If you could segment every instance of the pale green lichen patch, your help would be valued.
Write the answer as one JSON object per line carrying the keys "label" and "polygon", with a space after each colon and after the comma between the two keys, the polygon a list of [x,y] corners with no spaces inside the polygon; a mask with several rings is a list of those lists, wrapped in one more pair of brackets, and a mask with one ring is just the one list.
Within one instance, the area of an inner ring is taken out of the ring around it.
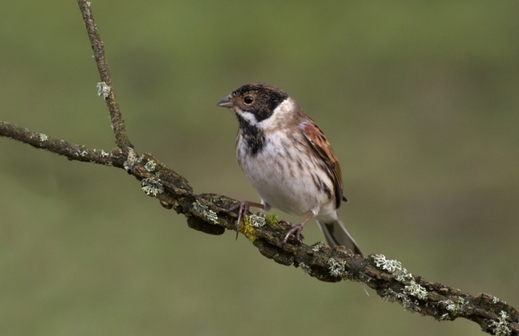
{"label": "pale green lichen patch", "polygon": [[303,271],[303,273],[311,275],[312,274],[312,270],[311,269],[306,263],[302,262],[298,265],[300,266],[302,271]]}
{"label": "pale green lichen patch", "polygon": [[40,133],[39,136],[40,141],[44,142],[48,140],[48,136],[46,134]]}
{"label": "pale green lichen patch", "polygon": [[406,270],[398,260],[389,260],[383,255],[379,254],[372,256],[376,267],[389,273],[395,276],[395,280],[405,285],[402,292],[398,293],[390,289],[386,293],[386,301],[396,301],[402,304],[404,309],[410,311],[420,311],[419,303],[415,298],[422,300],[427,299],[428,295],[426,288],[416,282],[411,273]]}
{"label": "pale green lichen patch", "polygon": [[378,254],[372,256],[373,259],[377,268],[384,270],[390,273],[395,276],[395,279],[399,282],[411,281],[414,282],[412,274],[407,271],[402,265],[400,261],[386,259],[385,255]]}
{"label": "pale green lichen patch", "polygon": [[324,244],[323,242],[320,242],[316,243],[311,247],[313,252],[318,252],[323,248]]}
{"label": "pale green lichen patch", "polygon": [[498,322],[494,321],[490,322],[490,327],[493,328],[494,334],[497,336],[507,336],[511,335],[512,331],[509,327],[508,324],[507,319],[509,318],[508,314],[504,311],[500,311],[500,315],[498,319]]}
{"label": "pale green lichen patch", "polygon": [[443,305],[444,305],[445,309],[453,316],[457,316],[458,314],[463,313],[468,309],[469,303],[463,297],[459,296],[458,298],[457,296],[457,302],[453,302],[453,301],[449,299],[438,302]]}
{"label": "pale green lichen patch", "polygon": [[399,261],[395,260],[387,260],[385,256],[380,254],[378,254],[372,256],[376,266],[381,269],[387,271],[392,274],[398,270],[400,270],[403,268],[401,263]]}
{"label": "pale green lichen patch", "polygon": [[126,171],[130,172],[138,161],[139,159],[137,155],[137,154],[133,148],[129,147],[128,149],[127,158],[125,162],[124,160],[123,167]]}
{"label": "pale green lichen patch", "polygon": [[439,321],[442,321],[451,320],[450,315],[448,313],[444,313],[444,315],[443,313],[439,319]]}
{"label": "pale green lichen patch", "polygon": [[98,82],[97,85],[98,92],[98,96],[101,96],[105,99],[109,96],[111,89],[105,82]]}
{"label": "pale green lichen patch", "polygon": [[154,197],[164,192],[164,189],[161,183],[158,179],[150,178],[146,178],[141,181],[141,189],[149,196],[154,196]]}
{"label": "pale green lichen patch", "polygon": [[214,224],[219,224],[218,218],[217,214],[206,206],[201,204],[197,199],[196,201],[192,203],[194,210],[196,211],[208,220]]}
{"label": "pale green lichen patch", "polygon": [[385,290],[383,295],[382,296],[382,300],[388,302],[394,302],[398,300],[398,299],[401,295],[390,288],[386,290]]}
{"label": "pale green lichen patch", "polygon": [[262,227],[266,224],[266,220],[265,217],[260,216],[252,214],[248,216],[247,215],[247,220],[249,221],[252,226],[258,228],[258,227]]}
{"label": "pale green lichen patch", "polygon": [[455,312],[456,310],[456,305],[452,300],[448,299],[449,300],[440,301],[440,303],[444,305],[446,310],[450,312]]}
{"label": "pale green lichen patch", "polygon": [[338,261],[331,257],[328,261],[328,267],[330,275],[337,277],[338,277],[342,276],[345,272],[345,268],[346,262],[344,261]]}
{"label": "pale green lichen patch", "polygon": [[144,167],[147,171],[151,173],[151,172],[155,171],[156,165],[156,164],[153,160],[149,160],[145,165]]}
{"label": "pale green lichen patch", "polygon": [[427,292],[425,288],[419,284],[418,284],[413,280],[412,279],[411,284],[407,285],[404,287],[404,291],[408,294],[424,301],[427,297]]}
{"label": "pale green lichen patch", "polygon": [[412,274],[407,271],[398,260],[389,260],[383,255],[380,254],[372,256],[374,260],[376,266],[381,269],[387,271],[395,276],[396,280],[400,282],[409,281],[413,280]]}
{"label": "pale green lichen patch", "polygon": [[402,306],[405,311],[416,312],[422,311],[417,300],[412,300],[408,297],[403,297],[401,302]]}
{"label": "pale green lichen patch", "polygon": [[410,299],[408,295],[403,293],[398,293],[391,289],[386,289],[382,297],[383,300],[387,302],[399,302],[402,306],[405,311],[415,312],[419,312],[421,309],[419,306],[419,301]]}

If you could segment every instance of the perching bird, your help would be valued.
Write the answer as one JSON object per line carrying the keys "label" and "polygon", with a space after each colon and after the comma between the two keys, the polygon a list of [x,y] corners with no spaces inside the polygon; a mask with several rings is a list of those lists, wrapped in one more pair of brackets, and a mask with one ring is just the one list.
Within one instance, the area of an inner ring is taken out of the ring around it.
{"label": "perching bird", "polygon": [[261,203],[245,201],[240,204],[238,215],[238,226],[251,205],[268,211],[273,207],[290,214],[307,216],[301,223],[292,227],[286,235],[283,242],[286,243],[290,235],[294,235],[300,241],[300,234],[304,226],[311,218],[315,218],[327,242],[331,247],[343,245],[357,254],[363,255],[357,244],[338,216],[337,210],[343,201],[347,201],[343,194],[343,184],[339,162],[324,134],[316,124],[291,97],[277,87],[263,83],[250,83],[240,87],[218,102],[217,106],[229,108],[237,118],[239,127],[236,144],[236,153],[239,164],[250,182],[261,197]]}

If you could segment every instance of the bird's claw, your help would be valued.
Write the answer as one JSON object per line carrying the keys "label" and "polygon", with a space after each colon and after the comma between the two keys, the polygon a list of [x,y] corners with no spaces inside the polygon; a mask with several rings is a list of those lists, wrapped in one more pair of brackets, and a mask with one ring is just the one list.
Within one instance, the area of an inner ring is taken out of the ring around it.
{"label": "bird's claw", "polygon": [[302,243],[302,237],[301,233],[303,229],[305,223],[297,224],[299,225],[295,225],[285,220],[279,221],[281,222],[289,225],[293,227],[288,231],[283,240],[282,246],[283,245],[284,246],[287,242],[290,236],[293,235],[297,242]]}
{"label": "bird's claw", "polygon": [[238,238],[239,230],[242,218],[245,218],[247,214],[249,211],[250,206],[250,202],[248,201],[243,201],[241,202],[236,204],[229,208],[229,212],[236,211],[234,210],[238,209],[237,213],[238,217],[236,224],[236,239]]}

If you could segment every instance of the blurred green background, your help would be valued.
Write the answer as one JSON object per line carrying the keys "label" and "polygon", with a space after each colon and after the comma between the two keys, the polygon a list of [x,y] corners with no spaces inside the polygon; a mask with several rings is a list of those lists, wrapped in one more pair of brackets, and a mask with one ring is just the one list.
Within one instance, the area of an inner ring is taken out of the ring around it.
{"label": "blurred green background", "polygon": [[[519,21],[517,0],[491,1],[254,1],[158,1],[136,2],[94,0],[92,6],[104,42],[118,97],[129,134],[138,152],[149,152],[188,179],[198,193],[214,192],[240,199],[257,200],[257,196],[240,171],[233,154],[237,123],[229,112],[214,104],[241,84],[260,80],[284,88],[319,124],[332,143],[342,165],[346,195],[351,202],[341,208],[341,215],[366,254],[381,253],[401,261],[409,271],[471,293],[487,292],[519,307],[519,205]],[[236,242],[232,232],[216,237],[189,230],[183,217],[165,209],[141,192],[137,182],[121,170],[76,162],[6,139],[0,139],[0,334],[5,335],[390,335],[481,335],[479,325],[463,320],[441,323],[404,312],[400,306],[383,302],[375,293],[367,297],[361,285],[353,283],[326,284],[304,275],[300,269],[283,267],[261,256],[242,235]],[[0,119],[93,148],[112,149],[114,142],[104,101],[96,95],[98,76],[76,1],[0,1]],[[322,240],[315,224],[304,229],[307,244]]]}

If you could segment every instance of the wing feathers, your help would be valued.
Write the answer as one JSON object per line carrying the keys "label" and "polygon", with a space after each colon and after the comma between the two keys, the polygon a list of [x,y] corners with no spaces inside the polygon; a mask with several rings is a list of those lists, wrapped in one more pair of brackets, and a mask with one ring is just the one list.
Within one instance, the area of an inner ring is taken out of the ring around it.
{"label": "wing feathers", "polygon": [[330,144],[321,130],[315,123],[314,121],[310,119],[300,124],[300,128],[304,136],[308,140],[312,147],[324,162],[327,169],[327,172],[333,183],[335,194],[336,204],[336,208],[339,208],[342,200],[347,201],[343,194],[343,186],[341,170],[338,160],[333,151]]}

